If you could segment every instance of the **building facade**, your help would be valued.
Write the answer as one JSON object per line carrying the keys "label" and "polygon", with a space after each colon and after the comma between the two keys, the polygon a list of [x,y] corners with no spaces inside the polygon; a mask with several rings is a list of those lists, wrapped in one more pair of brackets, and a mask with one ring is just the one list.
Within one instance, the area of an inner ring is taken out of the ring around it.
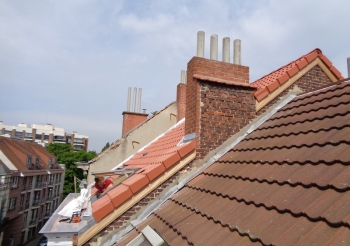
{"label": "building facade", "polygon": [[6,125],[0,122],[0,135],[6,136],[15,139],[24,141],[33,142],[43,145],[44,147],[51,143],[69,143],[75,151],[83,150],[86,151],[88,150],[88,145],[89,137],[85,135],[79,134],[76,131],[70,134],[65,132],[63,128],[56,127],[51,124],[42,125],[34,124],[31,125],[27,124],[21,123],[16,126]]}
{"label": "building facade", "polygon": [[4,137],[0,137],[0,160],[11,172],[8,184],[9,190],[8,200],[5,207],[6,213],[8,220],[8,226],[4,229],[3,236],[2,245],[13,245],[24,244],[35,238],[42,227],[61,202],[64,179],[64,169],[57,162],[57,158],[53,155],[45,150],[43,146],[32,142],[20,141],[13,139]]}

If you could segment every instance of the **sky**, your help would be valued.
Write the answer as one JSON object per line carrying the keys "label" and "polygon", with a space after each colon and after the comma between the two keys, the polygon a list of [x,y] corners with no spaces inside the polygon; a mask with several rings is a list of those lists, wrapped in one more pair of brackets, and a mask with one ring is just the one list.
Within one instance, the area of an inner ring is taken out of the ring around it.
{"label": "sky", "polygon": [[121,138],[122,124],[122,112],[126,111],[128,87],[142,88],[141,108],[148,113],[161,110],[170,103],[176,100],[176,87],[181,77],[181,70],[186,70],[187,62],[196,55],[197,31],[205,31],[205,57],[209,58],[210,35],[217,34],[219,38],[219,59],[221,59],[222,39],[228,36],[231,40],[231,52],[233,39],[242,39],[242,65],[249,66],[251,82],[317,48],[323,52],[344,77],[348,77],[346,60],[350,55],[349,9],[350,1],[344,0],[325,1],[321,0],[253,0],[249,1],[239,0],[154,0],[150,1],[94,0],[0,0],[0,121],[7,125],[28,124],[43,124],[50,123],[57,127],[63,127],[67,133],[75,132],[89,136],[89,149],[99,152],[107,142],[112,143]]}

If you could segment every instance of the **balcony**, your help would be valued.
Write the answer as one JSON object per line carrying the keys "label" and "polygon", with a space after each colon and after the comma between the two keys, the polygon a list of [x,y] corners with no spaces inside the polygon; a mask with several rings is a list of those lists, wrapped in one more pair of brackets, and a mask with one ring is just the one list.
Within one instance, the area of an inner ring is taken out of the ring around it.
{"label": "balcony", "polygon": [[53,184],[54,186],[55,180],[52,179],[51,181],[50,179],[48,185],[52,186]]}
{"label": "balcony", "polygon": [[53,199],[53,195],[49,195],[48,197],[47,195],[47,201],[52,201]]}
{"label": "balcony", "polygon": [[26,185],[23,185],[22,187],[22,191],[26,190]]}
{"label": "balcony", "polygon": [[35,199],[37,200],[33,200],[32,206],[39,206],[40,204],[40,199]]}
{"label": "balcony", "polygon": [[31,183],[29,183],[28,188],[28,190],[31,190],[33,186],[33,184]]}
{"label": "balcony", "polygon": [[35,189],[41,189],[43,187],[43,183],[41,182],[36,182],[35,185]]}
{"label": "balcony", "polygon": [[33,225],[36,224],[37,220],[38,219],[34,218],[30,220],[29,225]]}
{"label": "balcony", "polygon": [[49,209],[49,211],[46,211],[44,215],[44,217],[47,217],[52,215],[52,213]]}
{"label": "balcony", "polygon": [[24,211],[23,210],[24,206],[25,205],[21,204],[19,206],[18,212]]}
{"label": "balcony", "polygon": [[29,207],[29,202],[30,201],[26,202],[25,207],[25,209],[28,209]]}

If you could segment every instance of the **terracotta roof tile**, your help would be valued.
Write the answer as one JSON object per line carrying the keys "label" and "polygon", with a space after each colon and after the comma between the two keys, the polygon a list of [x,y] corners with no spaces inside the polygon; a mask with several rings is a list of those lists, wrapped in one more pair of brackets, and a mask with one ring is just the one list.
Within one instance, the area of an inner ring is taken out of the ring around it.
{"label": "terracotta roof tile", "polygon": [[115,209],[114,208],[114,207],[109,196],[107,195],[105,195],[101,197],[92,204],[92,212],[94,217],[97,222],[99,221],[106,216]]}
{"label": "terracotta roof tile", "polygon": [[339,80],[343,79],[340,72],[334,67],[327,57],[323,55],[321,49],[315,49],[309,53],[286,65],[255,81],[250,84],[258,89],[254,94],[257,100],[260,101],[264,98],[271,92],[277,89],[281,85],[287,81],[301,70],[310,63],[316,58],[319,57],[338,79]]}
{"label": "terracotta roof tile", "polygon": [[[124,167],[118,171],[127,170],[131,168],[139,168],[139,170],[133,175],[124,180],[118,185],[107,193],[113,207],[116,208],[129,199],[132,195],[137,193],[161,175],[168,169],[172,167],[188,154],[195,149],[195,141],[193,140],[185,145],[177,146],[184,136],[184,123],[182,123],[165,134],[145,148],[137,153],[127,161],[123,163]],[[93,215],[97,217],[97,221],[106,216],[106,211],[110,212],[113,210],[106,210],[100,213],[98,210],[104,208],[100,203],[99,205],[95,205]]]}
{"label": "terracotta roof tile", "polygon": [[110,198],[110,199],[113,204],[114,208],[116,208],[119,206],[131,197],[132,197],[133,194],[129,186],[128,186],[121,184],[119,185],[113,189],[109,190],[107,193]]}

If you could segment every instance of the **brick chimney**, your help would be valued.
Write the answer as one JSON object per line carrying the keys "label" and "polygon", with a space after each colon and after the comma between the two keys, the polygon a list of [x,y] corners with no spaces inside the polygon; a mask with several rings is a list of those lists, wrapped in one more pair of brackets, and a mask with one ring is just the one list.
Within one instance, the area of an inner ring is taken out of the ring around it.
{"label": "brick chimney", "polygon": [[137,88],[134,88],[132,108],[133,112],[130,111],[131,91],[131,87],[128,88],[128,89],[127,110],[122,113],[123,117],[122,136],[138,125],[142,122],[147,119],[148,115],[144,112],[140,114],[141,106],[141,98],[142,90],[143,89],[139,88],[138,97],[138,103],[137,101],[138,108],[136,113],[136,106]]}
{"label": "brick chimney", "polygon": [[177,87],[177,100],[176,98],[177,104],[177,121],[179,121],[185,117],[186,107],[186,86],[187,88],[186,81],[186,73],[183,69],[181,72],[181,80]]}
{"label": "brick chimney", "polygon": [[[256,89],[249,85],[249,67],[231,63],[212,60],[201,57],[194,57],[188,62],[187,69],[186,108],[186,113],[185,134],[195,133],[197,137],[197,158],[203,158],[211,150],[219,146],[230,137],[251,121],[255,116],[255,99],[253,94]],[[229,48],[225,47],[224,52],[229,52]],[[227,46],[227,37],[224,41]],[[225,54],[225,60],[227,61],[227,54]]]}
{"label": "brick chimney", "polygon": [[147,119],[148,114],[143,113],[129,112],[124,111],[122,114],[123,115],[123,119],[122,134],[123,135],[142,122]]}

